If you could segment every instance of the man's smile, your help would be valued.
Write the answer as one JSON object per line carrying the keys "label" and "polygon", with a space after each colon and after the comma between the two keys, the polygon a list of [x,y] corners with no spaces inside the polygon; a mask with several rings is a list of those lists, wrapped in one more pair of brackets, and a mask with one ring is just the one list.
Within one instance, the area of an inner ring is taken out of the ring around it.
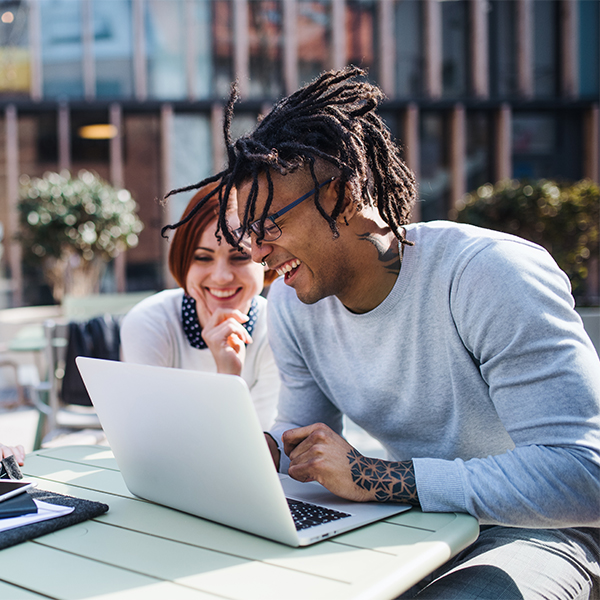
{"label": "man's smile", "polygon": [[287,274],[294,270],[301,264],[300,260],[295,258],[281,265],[275,269],[278,275],[282,276],[289,277]]}

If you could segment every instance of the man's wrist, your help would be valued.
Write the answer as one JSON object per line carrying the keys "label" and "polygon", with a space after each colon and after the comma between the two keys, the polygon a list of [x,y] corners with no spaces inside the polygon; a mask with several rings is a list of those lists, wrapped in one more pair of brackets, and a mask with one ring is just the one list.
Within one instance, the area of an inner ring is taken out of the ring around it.
{"label": "man's wrist", "polygon": [[267,443],[277,471],[279,471],[280,462],[281,456],[281,452],[277,440],[268,432],[264,432]]}
{"label": "man's wrist", "polygon": [[353,448],[348,454],[352,478],[355,484],[362,489],[371,493],[374,500],[381,502],[403,502],[418,506],[419,502],[415,477],[414,466],[412,460],[392,462],[381,459],[366,457]]}

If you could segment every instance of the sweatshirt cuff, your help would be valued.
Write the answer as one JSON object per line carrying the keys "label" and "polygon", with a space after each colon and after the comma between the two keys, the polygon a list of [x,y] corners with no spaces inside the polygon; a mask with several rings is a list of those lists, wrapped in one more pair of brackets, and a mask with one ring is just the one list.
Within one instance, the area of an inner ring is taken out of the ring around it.
{"label": "sweatshirt cuff", "polygon": [[415,458],[413,462],[418,495],[421,508],[425,512],[467,512],[464,490],[458,459],[454,461],[426,458]]}

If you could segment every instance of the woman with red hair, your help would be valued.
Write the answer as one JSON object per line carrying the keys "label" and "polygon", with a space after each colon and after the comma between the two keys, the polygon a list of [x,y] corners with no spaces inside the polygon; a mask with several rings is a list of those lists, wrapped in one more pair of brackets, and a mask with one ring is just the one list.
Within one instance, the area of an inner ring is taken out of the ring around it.
{"label": "woman with red hair", "polygon": [[[259,295],[265,284],[265,268],[251,260],[250,255],[229,245],[222,236],[216,237],[219,201],[217,193],[184,224],[175,231],[169,248],[169,269],[180,287],[162,291],[142,301],[127,314],[121,328],[123,359],[128,362],[239,375],[247,382],[261,424],[266,431],[273,422],[279,389],[279,376],[267,339],[266,316],[266,299]],[[194,195],[183,214],[184,220],[202,198],[214,190],[217,184],[208,184]],[[231,229],[239,227],[234,197],[227,217]],[[274,278],[273,272],[266,272],[266,284]]]}

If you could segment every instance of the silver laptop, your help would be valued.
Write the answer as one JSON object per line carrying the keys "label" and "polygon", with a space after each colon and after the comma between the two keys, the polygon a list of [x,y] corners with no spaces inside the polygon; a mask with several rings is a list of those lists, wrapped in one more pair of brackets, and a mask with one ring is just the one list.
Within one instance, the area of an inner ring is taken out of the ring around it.
{"label": "silver laptop", "polygon": [[305,546],[355,528],[408,510],[411,506],[391,503],[354,503],[339,498],[317,483],[301,483],[276,472],[245,381],[240,377],[79,357],[76,361],[105,433],[128,489],[136,496],[228,526],[292,546]]}

